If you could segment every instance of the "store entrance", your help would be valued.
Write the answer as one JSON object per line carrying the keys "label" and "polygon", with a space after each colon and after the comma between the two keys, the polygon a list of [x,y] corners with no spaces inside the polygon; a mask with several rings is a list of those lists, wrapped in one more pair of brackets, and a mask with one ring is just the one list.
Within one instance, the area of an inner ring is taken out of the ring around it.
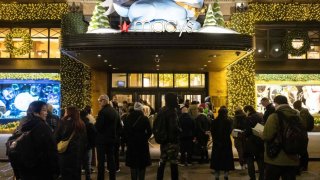
{"label": "store entrance", "polygon": [[205,90],[192,91],[185,89],[187,90],[181,90],[177,91],[177,89],[165,90],[161,90],[157,89],[147,91],[145,90],[142,91],[138,89],[133,89],[129,91],[124,89],[122,90],[127,92],[121,92],[120,90],[116,90],[110,93],[112,98],[118,100],[118,104],[121,109],[123,101],[127,101],[129,103],[139,102],[144,101],[148,103],[156,112],[162,107],[165,105],[165,94],[169,92],[171,92],[177,94],[178,98],[180,101],[180,103],[184,103],[186,100],[190,100],[190,102],[194,101],[198,101],[199,103],[203,103],[205,98],[207,94],[206,94]]}

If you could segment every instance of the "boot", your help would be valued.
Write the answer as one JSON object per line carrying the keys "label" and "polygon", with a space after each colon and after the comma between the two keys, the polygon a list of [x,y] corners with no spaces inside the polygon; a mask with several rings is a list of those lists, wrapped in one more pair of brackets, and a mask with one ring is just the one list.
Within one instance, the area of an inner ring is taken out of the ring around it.
{"label": "boot", "polygon": [[165,167],[165,163],[161,162],[159,162],[159,166],[157,172],[157,180],[163,180],[164,173]]}
{"label": "boot", "polygon": [[171,179],[174,180],[179,180],[178,175],[179,174],[178,171],[178,165],[176,164],[172,164],[170,165],[171,169]]}

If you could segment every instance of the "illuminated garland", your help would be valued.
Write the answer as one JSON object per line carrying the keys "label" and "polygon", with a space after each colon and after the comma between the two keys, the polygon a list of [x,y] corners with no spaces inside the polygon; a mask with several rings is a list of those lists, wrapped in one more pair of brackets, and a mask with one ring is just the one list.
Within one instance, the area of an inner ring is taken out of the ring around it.
{"label": "illuminated garland", "polygon": [[37,80],[41,79],[52,80],[60,81],[60,74],[58,73],[0,73],[0,79],[16,79],[23,80],[27,79],[32,80]]}
{"label": "illuminated garland", "polygon": [[[227,27],[231,28],[240,33],[250,35],[254,35],[254,25],[258,22],[272,22],[295,21],[320,21],[320,12],[319,14],[320,4],[318,3],[303,4],[291,3],[250,3],[249,7],[247,12],[239,13],[233,13],[231,17],[230,22],[227,23]],[[256,103],[255,98],[255,80],[254,82],[255,76],[254,61],[253,56],[243,59],[236,63],[228,69],[227,75],[228,93],[228,108],[230,109],[229,113],[233,114],[235,107],[239,105],[254,105],[254,108]]]}
{"label": "illuminated garland", "polygon": [[[32,42],[30,34],[26,30],[20,29],[12,29],[6,36],[4,42],[4,44],[8,52],[16,56],[24,55],[25,54],[30,53],[30,52],[32,48]],[[13,38],[21,38],[23,41],[21,46],[19,47],[15,47],[14,44]]]}
{"label": "illuminated garland", "polygon": [[90,69],[82,64],[68,57],[69,56],[62,55],[60,64],[61,80],[61,84],[62,106],[63,108],[71,105],[79,108],[83,108],[87,105],[91,105],[91,84],[90,86],[91,78]]}
{"label": "illuminated garland", "polygon": [[[310,48],[310,40],[307,32],[306,31],[294,30],[295,31],[288,32],[284,38],[282,49],[283,47],[284,51],[292,55],[296,56],[300,56],[306,53]],[[299,49],[295,49],[292,44],[292,41],[295,39],[299,39],[303,40],[303,45]]]}
{"label": "illuminated garland", "polygon": [[22,4],[16,3],[11,3],[9,4],[1,4],[0,9],[0,20],[3,21],[27,21],[48,20],[60,20],[62,16],[68,12],[68,4],[66,3],[26,3]]}
{"label": "illuminated garland", "polygon": [[256,81],[296,81],[320,81],[320,74],[257,74],[256,77]]}

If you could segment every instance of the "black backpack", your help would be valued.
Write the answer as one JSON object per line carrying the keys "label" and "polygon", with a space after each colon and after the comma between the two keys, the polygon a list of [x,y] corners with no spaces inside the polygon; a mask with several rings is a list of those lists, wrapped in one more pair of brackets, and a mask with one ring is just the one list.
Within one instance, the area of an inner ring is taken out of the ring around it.
{"label": "black backpack", "polygon": [[6,143],[6,153],[11,164],[13,168],[32,168],[36,166],[37,164],[37,158],[39,154],[38,154],[34,145],[34,140],[32,136],[32,132],[33,130],[38,124],[31,129],[32,130],[22,132],[21,130],[17,130],[11,137],[10,136]]}
{"label": "black backpack", "polygon": [[153,125],[153,132],[155,140],[158,144],[165,144],[168,140],[168,133],[167,128],[168,130],[166,119],[163,112],[159,112],[155,117],[155,119]]}
{"label": "black backpack", "polygon": [[282,148],[286,154],[300,154],[306,151],[308,142],[308,136],[306,128],[302,125],[300,118],[298,115],[292,115],[288,116],[284,115],[281,111],[275,111],[278,115],[280,126],[280,131],[282,135],[282,139],[280,141],[282,145]]}

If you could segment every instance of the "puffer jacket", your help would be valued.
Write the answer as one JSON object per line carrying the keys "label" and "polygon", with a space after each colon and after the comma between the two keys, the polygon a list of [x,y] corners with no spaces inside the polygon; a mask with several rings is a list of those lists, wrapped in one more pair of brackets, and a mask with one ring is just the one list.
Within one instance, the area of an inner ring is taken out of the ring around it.
{"label": "puffer jacket", "polygon": [[[273,159],[268,156],[265,150],[264,157],[264,161],[269,164],[281,166],[298,166],[299,164],[299,160],[298,155],[290,155],[286,154],[283,150],[280,150],[280,152],[277,157],[273,158]],[[280,128],[280,126],[278,116],[276,113],[272,113],[268,118],[268,119],[265,125],[263,134],[263,138],[265,141],[265,149],[266,147],[266,142],[267,142],[273,139],[276,135]],[[298,115],[298,111],[294,110],[290,106],[286,104],[282,104],[277,107],[276,110],[279,111],[283,112],[285,116],[294,115]]]}

